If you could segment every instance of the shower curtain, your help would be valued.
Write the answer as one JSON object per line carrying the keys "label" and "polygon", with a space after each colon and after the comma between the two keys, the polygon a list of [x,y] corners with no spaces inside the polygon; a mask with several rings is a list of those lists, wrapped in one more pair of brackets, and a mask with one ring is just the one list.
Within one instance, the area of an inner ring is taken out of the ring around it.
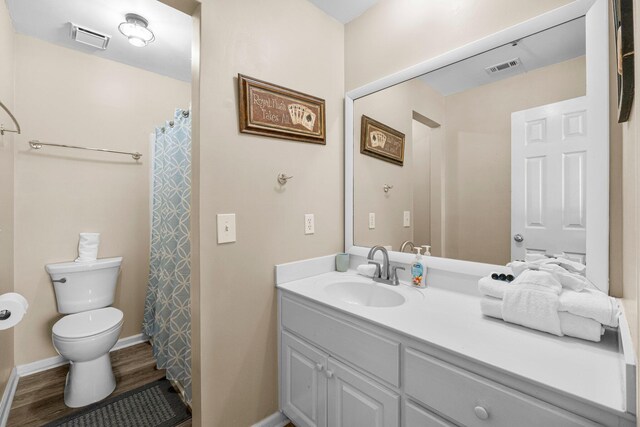
{"label": "shower curtain", "polygon": [[190,111],[177,109],[173,119],[155,130],[155,141],[153,145],[153,167],[152,221],[149,275],[142,331],[151,337],[154,355],[159,369],[166,369],[167,378],[176,382],[183,388],[187,403],[191,404],[191,338],[190,283],[191,270],[190,259],[191,254],[190,237],[191,161],[191,122]]}

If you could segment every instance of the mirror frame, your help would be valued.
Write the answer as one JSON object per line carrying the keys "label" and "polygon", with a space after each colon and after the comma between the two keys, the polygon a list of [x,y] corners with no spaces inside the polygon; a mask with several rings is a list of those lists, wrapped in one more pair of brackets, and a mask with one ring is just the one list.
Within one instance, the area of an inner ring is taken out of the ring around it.
{"label": "mirror frame", "polygon": [[[542,14],[516,25],[505,29],[350,91],[345,94],[345,251],[353,255],[366,256],[369,248],[354,245],[354,104],[355,100],[427,73],[549,28],[580,17],[586,17],[586,60],[588,123],[590,136],[587,157],[588,172],[587,179],[587,206],[588,218],[586,242],[586,249],[588,260],[587,276],[598,288],[607,293],[609,289],[609,90],[609,8],[607,0],[577,0],[569,4]],[[478,276],[485,275],[492,271],[503,271],[505,267],[468,261],[434,257],[429,257],[429,268]],[[412,254],[391,251],[390,261],[409,264],[413,259]],[[607,143],[596,143],[603,140]]]}

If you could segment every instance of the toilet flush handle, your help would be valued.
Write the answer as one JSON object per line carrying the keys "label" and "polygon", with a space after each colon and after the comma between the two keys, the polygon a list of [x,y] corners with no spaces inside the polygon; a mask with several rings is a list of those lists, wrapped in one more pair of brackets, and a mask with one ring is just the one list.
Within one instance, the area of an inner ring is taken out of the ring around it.
{"label": "toilet flush handle", "polygon": [[67,279],[66,278],[62,278],[57,280],[52,280],[53,283],[59,282],[60,283],[66,283]]}

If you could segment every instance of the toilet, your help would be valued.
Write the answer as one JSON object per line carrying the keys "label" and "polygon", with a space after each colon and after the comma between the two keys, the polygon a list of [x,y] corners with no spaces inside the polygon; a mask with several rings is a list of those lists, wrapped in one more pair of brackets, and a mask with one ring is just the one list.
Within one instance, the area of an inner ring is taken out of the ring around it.
{"label": "toilet", "polygon": [[117,278],[123,257],[115,257],[80,263],[70,262],[45,265],[54,286],[58,312],[66,315],[55,323],[52,329],[52,340],[56,351],[70,362],[70,369],[67,375],[64,393],[64,401],[67,406],[73,408],[85,406],[103,399],[114,391],[116,384],[110,360],[109,352],[116,343],[122,330],[123,320],[123,312],[110,306],[114,301]]}

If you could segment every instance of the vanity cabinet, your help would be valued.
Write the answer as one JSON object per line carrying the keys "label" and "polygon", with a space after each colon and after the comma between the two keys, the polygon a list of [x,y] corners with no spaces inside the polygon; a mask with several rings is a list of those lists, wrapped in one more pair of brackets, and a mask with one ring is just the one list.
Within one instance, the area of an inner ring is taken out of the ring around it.
{"label": "vanity cabinet", "polygon": [[635,425],[633,418],[615,414],[566,395],[559,395],[541,385],[494,373],[487,368],[455,355],[332,308],[281,290],[279,294],[280,346],[280,408],[297,427],[450,427],[454,426],[527,427],[586,427],[598,425],[628,427]]}
{"label": "vanity cabinet", "polygon": [[297,427],[323,427],[327,426],[360,427],[399,427],[400,396],[329,356],[324,352],[286,332],[281,333],[281,355],[282,359],[281,382],[283,386],[281,390],[282,409]]}

